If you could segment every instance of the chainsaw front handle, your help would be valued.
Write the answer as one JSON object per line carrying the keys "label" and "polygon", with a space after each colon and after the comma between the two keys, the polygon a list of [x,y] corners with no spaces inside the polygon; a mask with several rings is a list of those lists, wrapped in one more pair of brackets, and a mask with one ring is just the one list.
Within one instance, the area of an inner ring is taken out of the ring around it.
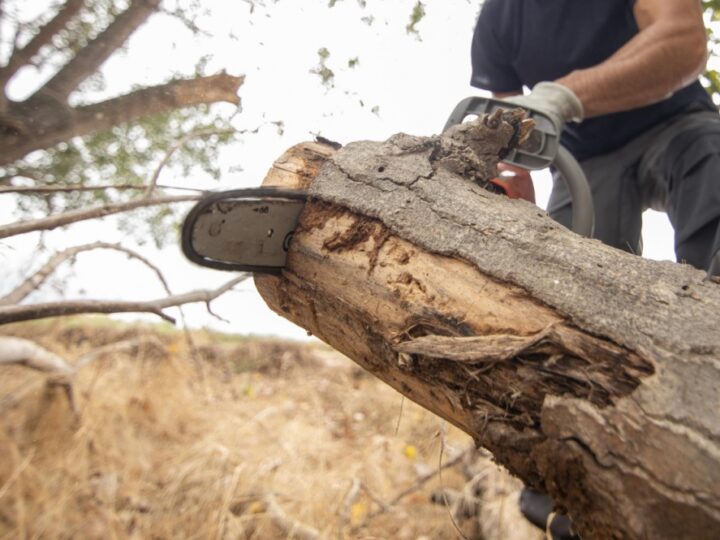
{"label": "chainsaw front handle", "polygon": [[[551,119],[541,112],[524,107],[529,118],[535,121],[535,128],[524,143],[510,152],[505,158],[505,162],[531,170],[538,170],[554,166],[568,185],[572,203],[572,222],[571,229],[576,233],[586,237],[592,237],[594,228],[594,207],[591,189],[584,172],[572,154],[559,143],[559,136]],[[453,110],[444,127],[443,131],[454,125],[462,123],[467,116],[489,114],[498,109],[515,109],[519,106],[498,99],[473,96],[460,101]]]}

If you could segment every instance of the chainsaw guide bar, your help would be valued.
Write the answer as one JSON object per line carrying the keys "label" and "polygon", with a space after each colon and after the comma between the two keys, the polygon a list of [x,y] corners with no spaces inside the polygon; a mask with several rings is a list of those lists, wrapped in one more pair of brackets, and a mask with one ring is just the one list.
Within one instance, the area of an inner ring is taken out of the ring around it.
{"label": "chainsaw guide bar", "polygon": [[307,198],[306,192],[273,187],[229,190],[208,195],[194,206],[184,221],[182,231],[182,249],[187,258],[200,265],[221,270],[238,271],[279,275],[286,262],[289,245]]}

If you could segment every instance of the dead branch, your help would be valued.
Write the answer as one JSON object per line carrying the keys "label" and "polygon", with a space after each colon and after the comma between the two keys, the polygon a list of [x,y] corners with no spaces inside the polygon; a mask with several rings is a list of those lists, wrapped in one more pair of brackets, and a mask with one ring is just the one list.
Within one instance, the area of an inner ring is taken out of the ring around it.
{"label": "dead branch", "polygon": [[30,103],[40,97],[49,97],[60,102],[65,102],[70,93],[76,89],[78,85],[98,69],[109,57],[115,50],[122,46],[128,38],[157,8],[160,0],[134,0],[126,10],[115,18],[109,26],[80,50],[67,64],[30,98]]}
{"label": "dead branch", "polygon": [[287,537],[299,540],[318,540],[321,536],[318,530],[314,528],[290,518],[283,510],[272,495],[267,495],[264,500],[267,512],[276,526],[281,529]]}
{"label": "dead branch", "polygon": [[47,373],[68,376],[74,374],[74,369],[61,357],[51,352],[28,340],[16,337],[0,336],[0,365],[22,365],[26,367]]}
{"label": "dead branch", "polygon": [[341,509],[340,507],[338,529],[340,535],[351,519],[352,507],[355,503],[362,489],[363,485],[361,481],[357,478],[353,478],[351,485],[343,500]]}
{"label": "dead branch", "polygon": [[0,307],[0,324],[60,316],[93,313],[152,313],[174,324],[176,320],[163,312],[163,310],[170,307],[177,307],[185,304],[201,302],[208,304],[215,299],[246,279],[249,275],[243,274],[214,290],[199,290],[149,301],[80,300],[68,301],[50,302],[24,306],[13,305]]}
{"label": "dead branch", "polygon": [[168,295],[172,294],[166,281],[160,269],[143,256],[135,251],[117,244],[101,242],[94,243],[71,247],[55,254],[36,272],[23,281],[18,287],[0,299],[0,306],[18,304],[33,291],[40,287],[53,272],[64,262],[83,252],[99,249],[107,249],[117,251],[126,254],[130,258],[137,260],[149,268],[155,273]]}
{"label": "dead branch", "polygon": [[99,218],[140,208],[173,203],[190,202],[198,199],[200,195],[179,195],[177,196],[161,196],[148,199],[141,199],[70,211],[59,214],[33,220],[25,220],[0,226],[0,239],[29,232],[44,231],[82,221]]}
{"label": "dead branch", "polygon": [[114,98],[99,103],[75,108],[76,120],[82,123],[94,122],[93,131],[108,129],[116,124],[133,121],[145,116],[156,114],[179,108],[218,102],[226,102],[236,105],[240,105],[240,99],[237,94],[239,87],[244,83],[244,76],[233,76],[223,72],[213,75],[188,79],[176,79],[164,84],[145,88]]}
{"label": "dead branch", "polygon": [[222,129],[211,128],[207,129],[203,129],[188,133],[175,143],[167,152],[156,168],[145,191],[145,198],[150,197],[156,189],[160,174],[173,155],[189,141],[196,138],[208,136],[215,134],[231,134],[235,131],[231,129]]}
{"label": "dead branch", "polygon": [[[69,184],[65,185],[39,186],[19,186],[9,185],[0,187],[0,194],[35,194],[54,193],[77,192],[102,191],[114,190],[123,191],[140,191],[147,190],[148,185],[124,184],[85,185],[81,184]],[[202,194],[208,191],[198,188],[193,188],[161,184],[157,184],[156,188],[184,191],[193,191]],[[6,177],[0,177],[0,183],[1,185]],[[7,177],[9,182],[15,176]]]}
{"label": "dead branch", "polygon": [[97,360],[110,355],[114,355],[124,353],[132,353],[145,344],[155,344],[164,347],[160,341],[155,337],[148,336],[133,339],[125,340],[100,347],[89,352],[81,356],[74,365],[74,369],[76,372],[89,365]]}
{"label": "dead branch", "polygon": [[387,503],[379,505],[381,507],[368,514],[361,524],[355,528],[360,528],[370,520],[380,515],[389,511],[399,502],[404,498],[418,490],[441,471],[445,469],[453,467],[462,461],[471,450],[469,449],[464,451],[442,464],[435,470],[430,471],[418,477],[418,479],[409,486],[399,492]]}

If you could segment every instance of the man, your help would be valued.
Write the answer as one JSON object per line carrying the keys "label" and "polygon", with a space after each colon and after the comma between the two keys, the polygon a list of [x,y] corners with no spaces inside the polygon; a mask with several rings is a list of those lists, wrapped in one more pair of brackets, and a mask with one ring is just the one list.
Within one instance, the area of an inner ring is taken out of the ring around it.
{"label": "man", "polygon": [[[562,134],[562,144],[578,159],[590,182],[595,202],[595,237],[617,248],[640,254],[641,250],[641,213],[648,208],[666,211],[675,230],[676,259],[706,270],[709,275],[720,276],[720,115],[697,78],[706,65],[706,37],[700,0],[485,0],[479,15],[472,44],[472,85],[500,97],[548,113]],[[550,527],[555,538],[573,538],[568,518],[552,518],[552,501],[545,495],[526,488],[521,497],[521,510],[537,525]],[[571,201],[564,182],[556,177],[548,208],[550,216],[569,227],[571,222]],[[529,94],[522,96],[523,88],[533,88]]]}
{"label": "man", "polygon": [[[610,245],[635,253],[641,253],[641,213],[648,208],[666,211],[675,230],[675,249],[678,260],[708,271],[710,275],[720,275],[720,115],[696,77],[704,70],[707,52],[700,0],[486,0],[477,22],[472,45],[472,85],[551,115],[562,134],[562,142],[581,164],[591,185],[595,202],[595,237]],[[568,226],[571,220],[570,196],[563,182],[556,178],[548,209],[551,217]],[[521,95],[524,87],[533,89],[528,95]]]}

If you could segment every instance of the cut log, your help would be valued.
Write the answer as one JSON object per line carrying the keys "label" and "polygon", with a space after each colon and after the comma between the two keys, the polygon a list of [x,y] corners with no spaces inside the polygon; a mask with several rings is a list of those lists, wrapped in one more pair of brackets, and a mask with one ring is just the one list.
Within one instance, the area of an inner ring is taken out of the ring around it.
{"label": "cut log", "polygon": [[417,403],[451,422],[492,452],[496,460],[529,485],[547,490],[562,509],[567,509],[583,538],[717,538],[720,533],[720,286],[687,265],[645,260],[571,233],[533,205],[492,194],[479,186],[494,174],[496,161],[516,135],[513,122],[481,119],[440,137],[422,138],[399,134],[384,142],[355,142],[339,150],[310,142],[292,148],[274,164],[264,183],[309,189],[312,196],[301,217],[282,277],[255,276],[257,288],[273,310],[311,332]]}

